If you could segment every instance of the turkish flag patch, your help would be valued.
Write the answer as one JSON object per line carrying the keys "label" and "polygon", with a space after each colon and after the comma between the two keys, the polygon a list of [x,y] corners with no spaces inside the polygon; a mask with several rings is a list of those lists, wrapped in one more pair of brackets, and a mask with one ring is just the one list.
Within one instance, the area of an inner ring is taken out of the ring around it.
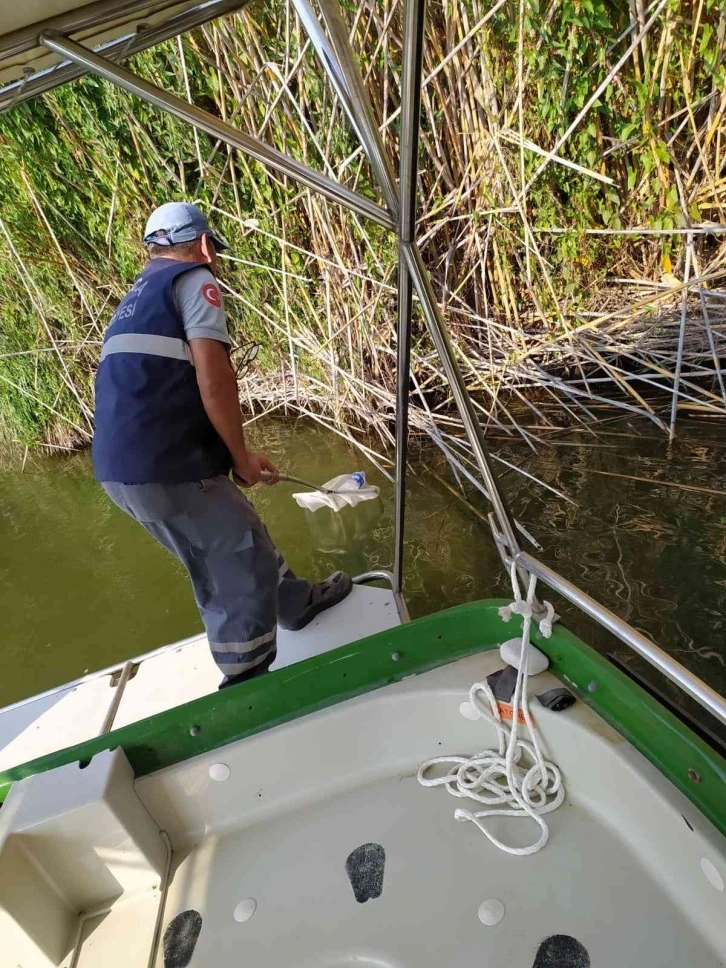
{"label": "turkish flag patch", "polygon": [[209,283],[202,286],[201,291],[202,296],[207,302],[216,307],[221,307],[222,303],[220,293],[217,287],[213,283]]}

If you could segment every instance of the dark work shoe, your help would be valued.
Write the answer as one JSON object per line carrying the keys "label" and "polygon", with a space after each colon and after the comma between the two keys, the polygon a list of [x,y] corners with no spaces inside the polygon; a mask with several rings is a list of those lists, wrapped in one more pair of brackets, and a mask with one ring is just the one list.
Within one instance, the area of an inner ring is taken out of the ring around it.
{"label": "dark work shoe", "polygon": [[312,586],[312,600],[303,613],[295,622],[286,622],[284,627],[292,631],[298,631],[303,629],[319,614],[343,601],[351,592],[353,585],[350,576],[341,571],[336,571],[322,582]]}

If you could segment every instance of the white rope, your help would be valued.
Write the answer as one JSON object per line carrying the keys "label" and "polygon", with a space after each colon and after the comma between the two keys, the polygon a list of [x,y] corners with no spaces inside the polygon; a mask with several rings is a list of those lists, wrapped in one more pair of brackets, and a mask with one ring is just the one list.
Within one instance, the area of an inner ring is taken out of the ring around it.
{"label": "white rope", "polygon": [[[507,622],[514,613],[523,617],[522,645],[518,672],[512,702],[512,724],[509,728],[503,721],[494,695],[487,681],[475,683],[470,689],[469,701],[480,717],[492,724],[497,732],[498,750],[488,749],[469,757],[443,756],[433,758],[420,765],[417,778],[424,787],[444,786],[452,796],[474,800],[487,808],[473,812],[462,808],[455,810],[454,819],[473,822],[497,848],[514,855],[534,854],[545,846],[549,837],[549,826],[542,816],[557,809],[563,802],[565,793],[560,772],[557,766],[543,758],[529,709],[527,686],[531,626],[536,577],[531,575],[526,600],[522,599],[515,565],[511,575],[515,602],[499,610],[501,617]],[[497,816],[529,817],[539,825],[541,833],[536,843],[525,847],[514,847],[500,841],[486,826],[484,819]],[[540,633],[549,638],[555,610],[546,602],[546,614],[540,623]],[[441,764],[449,767],[448,772],[443,776],[429,778],[425,776],[431,768]],[[519,737],[519,716],[520,708],[529,734],[529,740]]]}

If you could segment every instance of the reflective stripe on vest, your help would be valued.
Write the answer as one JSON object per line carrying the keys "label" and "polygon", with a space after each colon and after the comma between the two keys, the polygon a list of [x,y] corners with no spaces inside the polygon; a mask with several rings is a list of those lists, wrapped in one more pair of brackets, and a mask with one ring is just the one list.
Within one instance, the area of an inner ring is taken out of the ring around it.
{"label": "reflective stripe on vest", "polygon": [[183,340],[176,338],[152,334],[132,333],[123,333],[109,337],[104,344],[101,355],[101,361],[111,354],[124,353],[139,353],[186,361],[193,365],[191,354],[187,343]]}

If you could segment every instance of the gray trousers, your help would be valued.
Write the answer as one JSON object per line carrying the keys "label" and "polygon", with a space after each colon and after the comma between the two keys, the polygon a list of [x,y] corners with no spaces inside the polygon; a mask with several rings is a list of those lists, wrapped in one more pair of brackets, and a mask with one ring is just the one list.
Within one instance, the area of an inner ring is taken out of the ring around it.
{"label": "gray trousers", "polygon": [[249,678],[267,670],[276,657],[276,634],[278,619],[283,627],[296,624],[304,615],[311,602],[312,587],[309,582],[296,578],[271,540],[255,509],[228,477],[219,476],[201,481],[176,484],[149,483],[136,485],[106,482],[102,486],[114,503],[131,516],[184,564],[189,574],[214,660],[226,676]]}

